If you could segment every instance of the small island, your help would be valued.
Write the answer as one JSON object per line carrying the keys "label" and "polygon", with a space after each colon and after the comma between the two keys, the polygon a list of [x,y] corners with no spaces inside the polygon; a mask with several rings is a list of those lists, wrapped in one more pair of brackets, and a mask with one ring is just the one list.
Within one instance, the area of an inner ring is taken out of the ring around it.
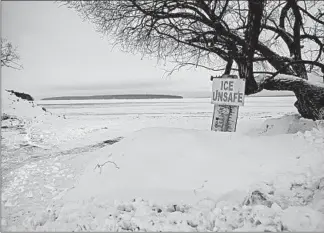
{"label": "small island", "polygon": [[181,96],[171,95],[167,95],[147,94],[125,94],[123,95],[103,95],[83,96],[72,96],[52,97],[44,98],[41,100],[76,100],[103,99],[183,99],[183,97]]}

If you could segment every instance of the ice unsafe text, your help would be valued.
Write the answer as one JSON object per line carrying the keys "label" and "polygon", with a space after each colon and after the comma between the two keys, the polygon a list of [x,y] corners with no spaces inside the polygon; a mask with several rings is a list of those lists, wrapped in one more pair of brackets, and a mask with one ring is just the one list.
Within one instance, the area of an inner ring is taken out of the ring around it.
{"label": "ice unsafe text", "polygon": [[244,96],[245,84],[245,80],[241,79],[221,78],[215,78],[214,80],[213,78],[212,93],[212,102],[213,104],[226,105],[239,106],[243,106],[244,104]]}

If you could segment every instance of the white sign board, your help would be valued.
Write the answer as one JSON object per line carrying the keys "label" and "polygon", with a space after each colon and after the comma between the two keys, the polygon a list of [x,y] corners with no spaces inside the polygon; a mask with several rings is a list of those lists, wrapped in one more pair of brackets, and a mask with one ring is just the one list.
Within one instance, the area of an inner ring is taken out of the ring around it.
{"label": "white sign board", "polygon": [[245,82],[246,81],[242,79],[224,78],[214,78],[213,80],[212,91],[212,104],[224,105],[237,106],[243,106],[244,104]]}

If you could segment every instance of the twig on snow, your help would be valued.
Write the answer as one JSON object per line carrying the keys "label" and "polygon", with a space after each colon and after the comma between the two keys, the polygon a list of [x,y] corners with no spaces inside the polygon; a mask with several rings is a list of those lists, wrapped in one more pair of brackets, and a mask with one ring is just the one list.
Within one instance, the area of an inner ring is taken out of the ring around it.
{"label": "twig on snow", "polygon": [[102,168],[105,164],[110,163],[111,163],[115,165],[115,168],[120,169],[120,168],[115,162],[111,161],[107,161],[102,164],[99,164],[99,163],[94,167],[94,171],[97,167],[98,168],[100,169],[100,175],[102,171]]}

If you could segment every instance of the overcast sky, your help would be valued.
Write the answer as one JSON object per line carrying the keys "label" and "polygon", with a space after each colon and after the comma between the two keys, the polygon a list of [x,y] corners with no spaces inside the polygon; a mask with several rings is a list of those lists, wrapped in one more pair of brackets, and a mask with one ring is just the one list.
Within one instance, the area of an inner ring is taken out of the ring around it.
{"label": "overcast sky", "polygon": [[66,95],[124,94],[132,93],[165,94],[177,94],[187,96],[208,96],[211,91],[210,72],[202,70],[183,70],[168,77],[163,77],[165,67],[157,64],[156,60],[142,59],[140,55],[127,54],[122,52],[117,48],[113,49],[108,40],[94,30],[94,26],[87,22],[83,22],[75,12],[63,6],[58,8],[58,3],[42,1],[7,1],[2,3],[2,36],[17,46],[24,69],[20,71],[2,67],[2,88],[8,88],[29,93],[36,98]]}

